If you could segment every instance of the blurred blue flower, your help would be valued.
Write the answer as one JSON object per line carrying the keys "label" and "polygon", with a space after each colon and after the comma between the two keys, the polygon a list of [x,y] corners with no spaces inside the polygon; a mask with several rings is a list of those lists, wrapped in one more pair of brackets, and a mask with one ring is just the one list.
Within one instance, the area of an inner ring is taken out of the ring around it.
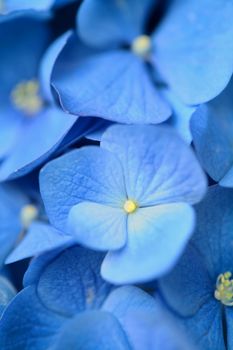
{"label": "blurred blue flower", "polygon": [[161,343],[164,350],[184,350],[191,349],[181,335],[163,314],[161,309],[154,299],[139,288],[126,286],[115,289],[109,284],[103,281],[99,274],[100,265],[103,258],[102,254],[86,250],[75,245],[63,251],[56,251],[39,257],[31,263],[24,279],[25,287],[15,298],[5,311],[0,323],[0,341],[1,349],[22,350],[42,350],[46,349],[61,350],[68,349],[105,350],[109,349],[136,350],[161,350]]}
{"label": "blurred blue flower", "polygon": [[109,251],[101,268],[102,276],[113,283],[130,283],[147,280],[159,276],[172,267],[181,253],[193,230],[194,222],[194,214],[190,204],[200,201],[205,192],[206,186],[205,177],[191,150],[176,134],[172,129],[153,126],[121,126],[113,125],[103,135],[100,147],[85,147],[71,152],[51,162],[42,169],[40,176],[40,185],[41,193],[49,219],[54,226],[61,231],[71,234],[75,240],[83,245],[93,249]]}
{"label": "blurred blue flower", "polygon": [[24,175],[46,160],[58,147],[64,146],[78,139],[90,129],[94,128],[93,121],[88,120],[76,122],[78,118],[71,115],[67,115],[59,109],[54,104],[50,88],[50,76],[54,60],[65,42],[68,34],[65,34],[50,46],[48,50],[45,52],[52,38],[48,22],[44,16],[35,13],[25,14],[13,14],[7,19],[0,22],[0,45],[1,49],[0,64],[0,81],[2,88],[0,98],[0,121],[1,125],[0,132],[0,156],[3,160],[0,167],[0,179],[2,180]]}
{"label": "blurred blue flower", "polygon": [[233,281],[232,277],[233,267],[232,251],[233,241],[233,191],[230,189],[224,189],[216,185],[210,188],[208,193],[203,202],[196,206],[197,214],[197,226],[196,231],[186,251],[172,272],[162,279],[159,284],[159,288],[163,299],[174,313],[178,320],[182,322],[188,336],[196,342],[200,350],[216,350],[233,349]]}
{"label": "blurred blue flower", "polygon": [[[195,0],[182,1],[178,0],[171,1],[166,8],[166,1],[142,0],[133,1],[129,0],[120,1],[114,0],[84,0],[78,12],[77,19],[77,29],[79,37],[75,35],[71,36],[56,62],[53,74],[53,83],[64,109],[76,115],[88,115],[102,117],[119,122],[130,123],[158,123],[164,121],[170,116],[171,112],[168,104],[161,94],[161,82],[163,87],[164,83],[187,104],[198,104],[210,100],[222,91],[227,84],[233,72],[233,28],[231,21],[233,14],[233,3],[226,0],[204,0],[201,4]],[[150,18],[156,10],[158,18],[161,6],[165,6],[164,14],[155,28],[149,28]]]}
{"label": "blurred blue flower", "polygon": [[193,115],[191,121],[191,129],[193,137],[193,140],[197,154],[203,167],[211,177],[221,185],[227,187],[233,187],[233,106],[233,81],[232,79],[227,87],[218,97],[206,104],[200,106]]}

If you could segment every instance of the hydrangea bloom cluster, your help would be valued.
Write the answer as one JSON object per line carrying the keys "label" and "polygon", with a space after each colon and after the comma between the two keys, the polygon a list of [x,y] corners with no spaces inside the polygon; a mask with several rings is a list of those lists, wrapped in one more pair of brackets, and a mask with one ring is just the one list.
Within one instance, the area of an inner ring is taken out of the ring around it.
{"label": "hydrangea bloom cluster", "polygon": [[233,87],[233,1],[227,0],[0,0],[0,350],[233,350]]}

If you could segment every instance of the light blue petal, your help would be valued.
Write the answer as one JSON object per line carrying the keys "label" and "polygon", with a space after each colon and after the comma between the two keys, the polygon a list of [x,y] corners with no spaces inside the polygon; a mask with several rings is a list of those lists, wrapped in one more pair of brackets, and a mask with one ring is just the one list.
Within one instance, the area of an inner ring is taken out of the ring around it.
{"label": "light blue petal", "polygon": [[217,98],[205,105],[199,107],[192,117],[191,122],[191,129],[193,137],[193,141],[199,158],[203,167],[212,178],[216,181],[220,181],[228,172],[231,169],[233,161],[233,141],[232,137],[233,131],[233,104],[232,100],[233,92],[233,80],[228,86]]}
{"label": "light blue petal", "polygon": [[53,344],[60,327],[65,320],[61,317],[51,312],[40,303],[33,287],[28,287],[19,293],[13,300],[2,316],[0,328],[0,345],[1,349],[22,350],[44,350]]}
{"label": "light blue petal", "polygon": [[25,237],[8,257],[5,263],[10,263],[40,254],[45,252],[65,245],[72,242],[72,237],[65,235],[51,226],[50,225],[38,222],[33,222],[30,226]]}
{"label": "light blue petal", "polygon": [[91,116],[100,117],[105,119],[122,123],[136,123],[140,124],[149,123],[158,123],[167,119],[171,113],[170,109],[162,96],[159,95],[153,83],[146,66],[142,60],[126,50],[115,50],[107,52],[102,52],[94,51],[91,56],[89,51],[83,56],[80,51],[83,49],[77,38],[73,35],[70,39],[59,56],[54,68],[52,77],[52,81],[61,103],[64,110],[79,116]]}
{"label": "light blue petal", "polygon": [[0,166],[0,180],[12,179],[16,177],[24,175],[32,170],[37,166],[47,159],[49,155],[53,152],[74,124],[78,117],[64,115],[58,108],[52,107],[44,110],[32,120],[26,121],[21,127],[21,132],[20,132],[12,150],[6,160]]}
{"label": "light blue petal", "polygon": [[40,177],[40,185],[41,193],[49,218],[53,225],[62,231],[65,229],[68,215],[71,208],[75,205],[83,201],[89,201],[120,208],[126,197],[123,174],[121,166],[117,158],[109,152],[93,146],[73,151],[49,163],[41,170]]}
{"label": "light blue petal", "polygon": [[103,254],[98,253],[75,246],[74,247],[67,249],[62,252],[52,261],[43,270],[38,284],[37,291],[39,297],[45,306],[49,309],[66,317],[70,317],[80,312],[88,309],[99,308],[111,290],[112,286],[102,280],[99,272],[101,263],[103,259]]}
{"label": "light blue petal", "polygon": [[148,19],[150,11],[154,8],[157,3],[157,0],[153,1],[154,0],[122,0],[124,1],[110,0],[107,1],[103,0],[85,0],[82,4],[78,12],[77,21],[77,29],[80,36],[86,43],[96,47],[109,46],[111,47],[117,44],[131,43],[138,35],[144,34],[146,22]]}
{"label": "light blue petal", "polygon": [[59,338],[51,350],[62,350],[66,349],[81,350],[132,350],[125,333],[121,326],[115,317],[109,313],[97,311],[88,311],[90,312],[85,312],[78,315],[66,323],[62,330]]}
{"label": "light blue petal", "polygon": [[127,216],[123,209],[113,208],[109,206],[88,202],[82,202],[72,207],[69,213],[67,224],[67,230],[74,238],[78,243],[96,250],[113,250],[121,248],[125,245],[127,238]]}
{"label": "light blue petal", "polygon": [[108,253],[101,267],[101,273],[104,278],[112,283],[120,284],[129,283],[144,282],[159,277],[167,272],[173,267],[183,250],[192,233],[194,226],[194,213],[191,207],[184,203],[177,203],[139,209],[128,217],[128,238],[126,246],[122,249],[118,251]]}
{"label": "light blue petal", "polygon": [[145,206],[173,202],[185,202],[194,203],[200,201],[204,194],[206,189],[206,180],[203,172],[190,148],[172,129],[158,126],[124,126],[114,125],[108,129],[102,138],[101,147],[115,153],[121,161],[124,169],[127,194],[130,199],[134,199],[140,206]]}
{"label": "light blue petal", "polygon": [[175,93],[187,104],[198,104],[210,100],[220,93],[225,87],[229,81],[233,71],[233,28],[231,21],[233,14],[233,4],[231,1],[213,0],[203,0],[201,3],[195,0],[184,1],[176,0],[170,3],[167,14],[154,35],[155,52],[154,53],[154,64]]}

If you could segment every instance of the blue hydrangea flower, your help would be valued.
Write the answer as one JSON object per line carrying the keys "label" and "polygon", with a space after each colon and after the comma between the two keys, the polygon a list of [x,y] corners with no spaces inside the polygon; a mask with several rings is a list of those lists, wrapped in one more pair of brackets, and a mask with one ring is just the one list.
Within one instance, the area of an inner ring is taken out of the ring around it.
{"label": "blue hydrangea flower", "polygon": [[233,81],[232,79],[227,87],[218,97],[206,104],[200,106],[193,115],[191,121],[191,129],[193,137],[193,141],[199,158],[203,167],[212,178],[221,185],[227,187],[233,187],[233,166],[232,168],[233,160]]}
{"label": "blue hydrangea flower", "polygon": [[[171,113],[169,106],[160,93],[160,86],[166,84],[185,103],[193,105],[210,100],[222,91],[227,84],[233,72],[233,28],[231,21],[233,14],[233,3],[225,0],[204,0],[201,5],[195,0],[182,1],[178,0],[171,1],[166,8],[166,1],[140,0],[135,1],[129,0],[120,1],[112,0],[84,0],[78,12],[77,19],[77,28],[80,39],[73,35],[68,42],[58,59],[54,69],[53,83],[64,109],[76,115],[91,115],[126,123],[158,123],[168,118]],[[149,17],[154,10],[159,12],[162,6],[165,13],[158,26],[151,31],[148,27]]]}
{"label": "blue hydrangea flower", "polygon": [[179,320],[183,322],[187,335],[199,345],[198,349],[203,350],[216,350],[233,349],[233,336],[232,332],[233,328],[233,281],[232,277],[233,267],[232,251],[233,233],[233,191],[230,189],[225,189],[218,186],[212,186],[209,191],[203,202],[196,206],[197,214],[197,229],[186,251],[172,272],[162,279],[159,284],[160,292],[163,298]]}
{"label": "blue hydrangea flower", "polygon": [[77,139],[84,134],[86,129],[93,128],[93,122],[87,120],[76,123],[78,118],[71,115],[67,115],[56,107],[53,101],[49,86],[52,66],[56,56],[67,38],[67,33],[51,46],[44,56],[43,55],[52,38],[48,22],[44,16],[34,13],[12,15],[0,23],[0,46],[1,50],[0,63],[0,81],[2,88],[0,98],[0,156],[3,160],[0,169],[0,179],[12,178],[25,174],[43,162],[59,147]]}
{"label": "blue hydrangea flower", "polygon": [[25,287],[14,299],[5,311],[0,323],[0,341],[1,349],[22,350],[42,350],[46,349],[61,350],[68,349],[105,350],[109,349],[136,350],[160,350],[162,343],[164,350],[178,350],[190,349],[180,332],[176,331],[174,325],[167,321],[160,308],[153,298],[137,287],[121,287],[114,290],[111,285],[103,281],[99,274],[99,268],[103,258],[102,254],[86,250],[79,247],[73,246],[61,252],[57,251],[42,256],[33,261],[24,279]]}
{"label": "blue hydrangea flower", "polygon": [[102,138],[101,147],[85,147],[71,152],[51,162],[42,169],[40,176],[40,185],[42,197],[51,223],[58,229],[69,233],[81,244],[93,249],[109,251],[103,263],[101,270],[102,276],[113,283],[132,283],[136,281],[144,281],[161,275],[171,268],[181,253],[193,230],[194,222],[194,215],[191,204],[198,202],[204,195],[206,187],[205,177],[191,150],[176,134],[172,129],[153,126],[124,126],[114,125],[105,132]]}

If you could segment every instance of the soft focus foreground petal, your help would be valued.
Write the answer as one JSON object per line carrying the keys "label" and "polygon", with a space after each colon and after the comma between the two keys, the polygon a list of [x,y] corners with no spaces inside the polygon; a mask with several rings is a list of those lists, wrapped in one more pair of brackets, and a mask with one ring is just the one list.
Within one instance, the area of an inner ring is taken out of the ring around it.
{"label": "soft focus foreground petal", "polygon": [[78,243],[93,249],[100,250],[112,250],[121,248],[125,245],[127,238],[127,216],[123,209],[118,208],[114,208],[107,206],[90,202],[82,202],[72,207],[68,217],[67,233],[68,231]]}
{"label": "soft focus foreground petal", "polygon": [[2,276],[0,276],[0,317],[7,306],[11,299],[15,296],[16,292],[15,288],[13,286],[8,280],[8,279]]}
{"label": "soft focus foreground petal", "polygon": [[64,110],[79,116],[92,116],[105,118],[105,119],[122,123],[135,123],[139,124],[148,123],[158,123],[167,119],[171,113],[170,109],[162,96],[159,95],[145,64],[142,60],[126,50],[115,50],[107,52],[93,52],[92,56],[88,51],[85,57],[81,52],[83,48],[76,37],[72,36],[60,54],[54,68],[52,78],[52,82]]}
{"label": "soft focus foreground petal", "polygon": [[119,251],[108,253],[101,267],[101,273],[104,278],[112,283],[120,284],[127,283],[144,282],[159,277],[168,271],[176,262],[183,250],[187,242],[190,237],[194,227],[194,214],[192,208],[188,205],[184,203],[177,203],[139,209],[128,217],[128,236],[127,245]]}
{"label": "soft focus foreground petal", "polygon": [[37,292],[39,297],[44,305],[50,309],[67,317],[70,317],[78,313],[87,309],[95,309],[100,307],[112,288],[109,284],[103,281],[99,273],[101,263],[103,259],[103,255],[89,250],[74,246],[63,251],[52,261],[47,266],[42,273],[38,283]]}
{"label": "soft focus foreground petal", "polygon": [[39,11],[44,10],[48,10],[53,4],[54,0],[33,0],[33,4],[31,0],[19,0],[21,1],[15,0],[4,0],[3,11],[4,15],[5,13],[9,13],[13,11],[28,10],[37,10]]}
{"label": "soft focus foreground petal", "polygon": [[233,104],[232,100],[233,92],[233,79],[226,89],[216,98],[210,102],[204,105],[201,105],[193,115],[191,121],[191,130],[196,151],[203,167],[212,178],[216,181],[220,181],[228,172],[231,168],[233,163],[233,141],[232,137],[233,131]]}
{"label": "soft focus foreground petal", "polygon": [[56,248],[61,247],[73,241],[72,236],[66,235],[47,224],[42,223],[38,222],[33,222],[30,226],[25,237],[8,257],[5,263],[10,263],[30,257],[32,257],[45,252]]}
{"label": "soft focus foreground petal", "polygon": [[114,125],[107,130],[103,135],[101,143],[101,147],[115,153],[121,161],[124,169],[126,186],[128,198],[134,199],[140,206],[145,206],[173,202],[181,202],[186,201],[190,203],[194,203],[200,201],[204,194],[206,189],[206,180],[203,172],[188,145],[170,128],[155,126],[124,126]]}
{"label": "soft focus foreground petal", "polygon": [[0,180],[12,179],[26,174],[31,171],[45,160],[51,155],[68,132],[77,120],[77,117],[73,116],[68,116],[57,108],[55,107],[51,107],[44,110],[32,120],[22,125],[21,130],[9,155],[0,167]]}
{"label": "soft focus foreground petal", "polygon": [[5,259],[10,252],[13,248],[16,243],[17,239],[22,231],[22,224],[20,218],[21,210],[24,205],[28,204],[28,199],[18,190],[12,186],[2,184],[0,187],[0,248],[0,266],[4,263]]}
{"label": "soft focus foreground petal", "polygon": [[28,287],[20,292],[13,300],[4,313],[0,323],[0,343],[1,349],[10,350],[44,350],[54,343],[59,328],[64,320],[61,316],[53,314],[41,304],[33,287]]}
{"label": "soft focus foreground petal", "polygon": [[75,205],[83,201],[90,201],[119,208],[126,198],[124,180],[121,165],[117,158],[111,153],[96,147],[92,146],[73,151],[49,163],[41,170],[40,177],[40,184],[41,194],[50,220],[54,226],[63,231],[66,226],[66,222],[70,209]]}
{"label": "soft focus foreground petal", "polygon": [[129,350],[133,350],[128,341],[125,333],[121,326],[115,317],[109,313],[101,311],[87,311],[76,316],[65,324],[56,343],[51,350],[62,350],[66,349],[81,350]]}
{"label": "soft focus foreground petal", "polygon": [[140,289],[132,286],[123,286],[125,287],[118,288],[110,293],[103,306],[103,309],[113,313],[120,322],[125,330],[132,345],[135,350],[149,349],[152,350],[161,350],[162,348],[166,350],[186,350],[191,349],[185,339],[182,333],[178,331],[175,326],[165,314],[158,303],[149,295]]}
{"label": "soft focus foreground petal", "polygon": [[207,101],[218,95],[225,87],[229,81],[233,71],[233,27],[230,20],[233,16],[233,2],[225,0],[204,0],[201,5],[195,0],[185,1],[175,0],[171,4],[167,14],[158,29],[154,35],[154,43],[155,47],[154,56],[154,63],[157,68],[168,84],[183,101],[188,104],[199,104]]}
{"label": "soft focus foreground petal", "polygon": [[82,4],[78,12],[77,21],[77,29],[80,36],[86,43],[92,46],[99,47],[115,46],[117,44],[131,43],[136,37],[144,34],[146,21],[148,20],[149,14],[158,1],[148,0],[123,0],[125,1],[111,0],[106,1],[104,0],[85,0]]}

